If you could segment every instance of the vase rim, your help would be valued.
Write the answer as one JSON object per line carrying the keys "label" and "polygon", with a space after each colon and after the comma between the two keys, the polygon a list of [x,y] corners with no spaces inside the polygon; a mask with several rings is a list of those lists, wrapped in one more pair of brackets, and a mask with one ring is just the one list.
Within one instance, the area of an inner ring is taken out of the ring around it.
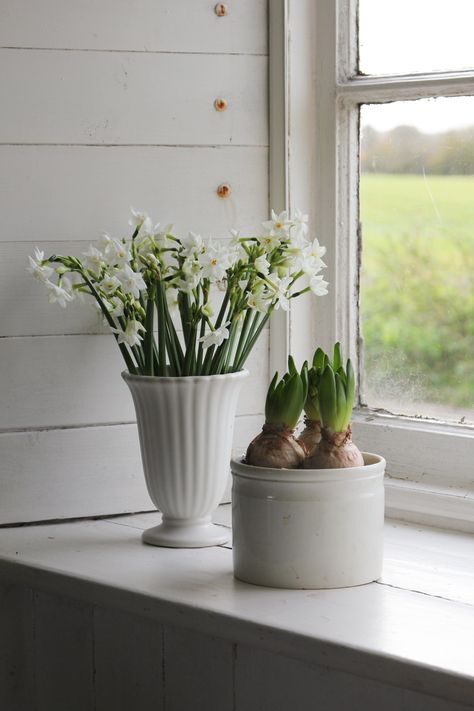
{"label": "vase rim", "polygon": [[179,376],[154,376],[138,374],[132,374],[127,371],[122,371],[121,376],[125,381],[146,382],[159,382],[161,381],[169,383],[174,382],[194,382],[227,379],[239,379],[247,377],[250,372],[246,369],[242,369],[235,372],[220,374],[199,375]]}
{"label": "vase rim", "polygon": [[231,470],[233,475],[246,478],[260,480],[269,480],[277,482],[290,482],[345,481],[353,481],[357,479],[366,479],[383,475],[387,463],[381,455],[366,452],[362,452],[364,462],[363,466],[344,468],[322,469],[284,469],[270,468],[251,465],[246,464],[243,460],[244,455],[232,458],[231,463]]}

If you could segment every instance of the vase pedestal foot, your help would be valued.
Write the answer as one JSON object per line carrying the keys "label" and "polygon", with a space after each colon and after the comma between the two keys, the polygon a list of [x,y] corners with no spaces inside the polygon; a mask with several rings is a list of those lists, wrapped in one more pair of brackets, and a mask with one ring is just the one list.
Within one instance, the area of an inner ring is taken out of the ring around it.
{"label": "vase pedestal foot", "polygon": [[213,524],[210,517],[186,520],[168,519],[164,517],[162,523],[143,532],[142,537],[143,542],[151,545],[167,547],[182,548],[193,548],[206,547],[224,544],[230,540],[230,529]]}

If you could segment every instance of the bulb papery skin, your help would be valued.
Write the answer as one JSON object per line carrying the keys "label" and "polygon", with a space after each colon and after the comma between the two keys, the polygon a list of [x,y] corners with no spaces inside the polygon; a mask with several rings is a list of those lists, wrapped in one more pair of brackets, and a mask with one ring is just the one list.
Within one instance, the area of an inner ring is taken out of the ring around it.
{"label": "bulb papery skin", "polygon": [[305,451],[294,437],[292,429],[283,425],[269,424],[264,424],[262,431],[248,446],[245,461],[248,465],[272,468],[277,468],[294,469],[301,468],[305,458]]}
{"label": "bulb papery skin", "polygon": [[313,420],[307,416],[305,416],[304,421],[305,427],[297,439],[298,443],[305,449],[306,457],[312,457],[321,440],[321,424],[319,420]]}
{"label": "bulb papery skin", "polygon": [[321,430],[321,440],[314,454],[306,459],[304,463],[304,469],[325,469],[348,468],[363,466],[364,462],[361,452],[351,439],[352,435],[352,429],[350,425],[344,432],[333,432],[323,427]]}

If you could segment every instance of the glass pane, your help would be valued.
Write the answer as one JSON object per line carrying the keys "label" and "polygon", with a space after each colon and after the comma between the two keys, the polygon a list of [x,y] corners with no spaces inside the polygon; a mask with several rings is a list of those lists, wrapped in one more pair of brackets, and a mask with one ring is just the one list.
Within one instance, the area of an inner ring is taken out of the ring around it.
{"label": "glass pane", "polygon": [[361,277],[361,324],[364,347],[363,398],[370,407],[382,408],[394,413],[458,421],[474,421],[474,97],[459,97],[377,105],[364,105],[361,109],[361,162],[360,213],[363,243]]}
{"label": "glass pane", "polygon": [[474,43],[472,37],[474,22],[474,0],[396,0],[396,2],[386,2],[382,0],[359,0],[359,71],[364,74],[392,74],[419,73],[436,71],[460,70],[474,67]]}

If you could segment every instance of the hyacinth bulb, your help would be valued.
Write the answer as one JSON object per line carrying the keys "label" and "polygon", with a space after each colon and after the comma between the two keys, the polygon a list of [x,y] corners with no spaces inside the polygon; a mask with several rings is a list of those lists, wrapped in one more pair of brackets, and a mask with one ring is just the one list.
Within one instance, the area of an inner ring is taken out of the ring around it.
{"label": "hyacinth bulb", "polygon": [[289,357],[289,370],[279,382],[277,372],[270,384],[267,395],[265,407],[265,423],[260,434],[249,445],[246,455],[246,464],[257,466],[275,468],[298,468],[303,464],[306,453],[302,446],[298,443],[293,434],[300,417],[307,396],[307,379],[305,374],[300,374],[296,369],[293,359]]}

